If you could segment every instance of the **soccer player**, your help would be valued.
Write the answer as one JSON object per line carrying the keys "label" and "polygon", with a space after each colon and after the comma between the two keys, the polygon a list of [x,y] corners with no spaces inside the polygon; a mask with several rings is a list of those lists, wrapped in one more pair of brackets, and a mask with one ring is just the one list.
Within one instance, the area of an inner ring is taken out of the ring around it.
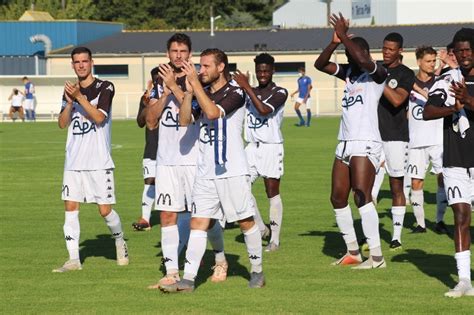
{"label": "soccer player", "polygon": [[[349,28],[349,22],[341,14],[337,15],[333,14],[330,19],[331,25],[335,28],[332,40],[315,62],[315,67],[321,71],[346,81],[344,96],[342,100],[342,115],[338,138],[339,142],[336,148],[336,155],[333,166],[332,179],[331,202],[334,208],[337,223],[347,247],[347,253],[332,265],[355,265],[353,269],[362,269],[385,268],[386,264],[382,254],[379,230],[379,220],[377,212],[371,197],[371,191],[374,181],[376,169],[379,167],[382,145],[377,123],[377,111],[378,101],[383,92],[385,80],[387,76],[386,69],[372,60],[368,44],[366,40],[360,37],[351,38],[347,33]],[[363,231],[368,243],[370,257],[363,263],[353,224],[351,209],[348,203],[349,192],[354,191],[354,200],[361,217]],[[348,64],[339,65],[330,61],[332,53],[336,50],[340,43],[344,43]]]}
{"label": "soccer player", "polygon": [[430,161],[432,165],[432,172],[438,176],[437,205],[437,216],[435,229],[440,232],[447,233],[447,228],[443,221],[445,211],[447,202],[442,181],[443,129],[443,121],[441,118],[436,120],[426,121],[423,120],[423,109],[428,97],[428,92],[435,80],[436,51],[432,47],[426,46],[420,46],[415,52],[419,70],[415,78],[415,82],[409,98],[409,108],[408,112],[409,128],[409,144],[407,174],[411,179],[411,200],[417,225],[426,230],[424,207],[424,202],[423,187],[425,175]]}
{"label": "soccer player", "polygon": [[25,95],[24,107],[26,114],[26,120],[29,121],[34,121],[36,120],[34,104],[34,99],[35,87],[32,82],[31,82],[27,76],[24,76],[22,80],[24,84],[24,97]]}
{"label": "soccer player", "polygon": [[[165,285],[160,288],[165,292],[194,291],[194,283],[206,246],[206,232],[211,222],[224,218],[229,222],[238,222],[243,233],[251,266],[251,273],[249,285],[252,288],[261,288],[266,284],[262,268],[262,248],[261,237],[258,227],[255,223],[253,217],[255,213],[251,191],[250,179],[243,141],[241,136],[245,114],[245,95],[240,87],[232,85],[227,76],[228,70],[228,62],[227,55],[219,49],[207,49],[201,52],[199,77],[192,63],[184,62],[184,69],[190,88],[187,92],[181,111],[181,123],[184,124],[199,120],[200,124],[198,172],[193,189],[193,208],[189,243],[186,253],[186,263],[182,280],[172,285]],[[191,89],[196,99],[191,106],[192,96]]]}
{"label": "soccer player", "polygon": [[[283,119],[284,105],[288,96],[287,90],[276,85],[272,80],[274,72],[274,57],[266,53],[262,53],[254,58],[256,75],[259,85],[255,88],[251,87],[246,76],[239,71],[234,74],[234,79],[246,93],[248,97],[246,109],[245,139],[248,143],[245,150],[250,169],[252,184],[261,175],[264,179],[265,189],[270,205],[269,213],[270,217],[271,239],[265,251],[274,251],[279,249],[281,228],[283,212],[283,206],[279,190],[280,184],[280,179],[283,174],[283,159],[284,155],[283,138],[280,128]],[[260,231],[265,231],[265,225],[256,218]],[[257,207],[255,217],[259,216]]]}
{"label": "soccer player", "polygon": [[17,89],[15,87],[12,91],[12,92],[8,98],[9,101],[11,101],[11,106],[9,112],[9,117],[15,122],[14,115],[17,111],[20,118],[24,123],[24,113],[22,103],[23,105],[24,98],[23,94]]}
{"label": "soccer player", "polygon": [[[401,235],[404,217],[406,210],[406,198],[404,192],[404,178],[406,170],[407,155],[409,137],[407,113],[408,97],[412,89],[414,82],[414,72],[400,62],[400,58],[403,48],[403,39],[401,35],[397,33],[390,33],[384,38],[382,51],[383,53],[383,64],[387,69],[388,73],[386,85],[378,109],[378,117],[380,134],[383,142],[383,149],[385,157],[385,169],[389,176],[389,180],[392,197],[392,208],[391,208],[393,227],[393,234],[390,246],[390,250],[396,250],[401,247]],[[422,232],[427,230],[418,225],[414,231],[417,232]]]}
{"label": "soccer player", "polygon": [[[161,234],[161,242],[166,275],[156,284],[148,288],[156,289],[164,285],[171,285],[180,280],[179,275],[178,257],[180,244],[187,243],[188,235],[179,235],[178,220],[178,214],[189,216],[192,205],[192,198],[191,191],[195,180],[198,151],[199,124],[180,125],[179,118],[180,107],[184,97],[186,75],[183,71],[183,65],[191,57],[191,39],[186,34],[176,33],[167,41],[167,53],[170,63],[159,65],[159,75],[163,83],[151,95],[146,116],[147,128],[154,130],[159,127],[156,176],[155,208],[160,211]],[[220,282],[226,279],[228,266],[224,254],[222,230],[218,223],[210,230],[212,235],[209,239],[216,255],[216,264],[211,281]],[[186,230],[189,232],[189,224]]]}
{"label": "soccer player", "polygon": [[[145,127],[145,146],[142,165],[143,165],[144,188],[142,195],[142,215],[138,220],[132,224],[133,229],[137,231],[149,231],[151,228],[150,221],[151,213],[155,198],[155,186],[156,164],[156,160],[158,141],[158,128],[151,130]],[[142,128],[146,126],[146,118],[147,108],[145,104],[145,99],[150,97],[149,93],[152,89],[152,86],[157,84],[159,67],[156,67],[151,70],[151,76],[152,80],[147,84],[149,85],[147,90],[140,100],[139,110],[136,118],[138,126]]]}
{"label": "soccer player", "polygon": [[305,106],[307,111],[307,115],[306,126],[309,127],[311,119],[311,101],[310,94],[312,87],[312,83],[311,78],[305,75],[305,68],[303,67],[298,68],[299,77],[297,82],[298,84],[298,90],[297,90],[291,94],[291,98],[298,93],[298,97],[296,100],[294,107],[296,113],[300,121],[296,126],[305,126],[305,121],[303,117],[299,108],[303,103]]}
{"label": "soccer player", "polygon": [[473,59],[474,39],[474,28],[463,28],[454,35],[453,42],[455,55],[460,68],[454,69],[439,77],[431,88],[423,114],[424,119],[435,119],[444,117],[443,132],[443,174],[445,189],[449,204],[452,208],[454,213],[454,228],[455,258],[457,266],[459,281],[455,287],[446,292],[444,296],[456,298],[463,296],[474,296],[474,290],[471,283],[471,253],[470,249],[471,239],[470,231],[471,217],[471,200],[474,189],[474,156],[473,152],[474,144],[474,67]]}
{"label": "soccer player", "polygon": [[119,215],[111,206],[115,204],[114,173],[114,163],[111,156],[111,116],[112,102],[115,92],[113,83],[95,78],[92,74],[93,63],[91,51],[85,47],[75,47],[71,53],[72,66],[78,79],[76,83],[66,81],[64,91],[61,111],[58,120],[58,124],[61,129],[68,127],[68,134],[66,146],[66,153],[62,191],[62,198],[65,202],[65,215],[64,232],[69,259],[63,266],[53,270],[53,272],[64,272],[82,269],[79,254],[79,241],[80,235],[79,210],[81,202],[97,204],[100,214],[104,219],[115,240],[117,265],[128,265],[129,261],[127,246],[125,242]]}

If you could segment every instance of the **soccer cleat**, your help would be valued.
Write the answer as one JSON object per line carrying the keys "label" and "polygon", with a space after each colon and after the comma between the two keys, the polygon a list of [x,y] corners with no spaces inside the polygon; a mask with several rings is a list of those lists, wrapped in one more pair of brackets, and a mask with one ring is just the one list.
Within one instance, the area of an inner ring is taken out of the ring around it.
{"label": "soccer cleat", "polygon": [[457,285],[452,289],[445,293],[444,296],[454,298],[458,298],[464,296],[474,296],[474,290],[469,279],[461,279]]}
{"label": "soccer cleat", "polygon": [[446,225],[443,221],[440,221],[435,224],[435,231],[440,234],[447,234],[449,235],[450,233]]}
{"label": "soccer cleat", "polygon": [[52,270],[52,272],[57,273],[62,273],[70,271],[82,270],[82,267],[80,262],[79,259],[73,259],[65,262],[64,265],[58,268]]}
{"label": "soccer cleat", "polygon": [[426,228],[424,228],[419,225],[417,225],[412,231],[412,233],[426,233]]}
{"label": "soccer cleat", "polygon": [[271,235],[271,231],[268,227],[268,226],[265,225],[265,229],[263,231],[259,231],[261,232],[261,236],[262,240],[269,240]]}
{"label": "soccer cleat", "polygon": [[389,246],[390,247],[390,251],[397,251],[402,249],[402,244],[397,240],[392,240]]}
{"label": "soccer cleat", "polygon": [[211,281],[215,283],[222,282],[226,280],[227,279],[227,275],[228,265],[227,261],[222,261],[224,262],[216,262],[216,264],[212,267],[213,273],[213,275],[211,277]]}
{"label": "soccer cleat", "polygon": [[165,275],[162,279],[159,280],[159,282],[153,285],[148,286],[148,289],[160,289],[161,286],[170,285],[172,285],[180,281],[179,273],[172,273],[174,274],[169,274]]}
{"label": "soccer cleat", "polygon": [[116,242],[116,249],[117,265],[122,266],[128,265],[129,263],[128,249],[127,245],[125,241],[123,241],[123,243],[118,245]]}
{"label": "soccer cleat", "polygon": [[258,273],[254,272],[252,272],[250,276],[249,287],[252,288],[261,288],[265,286],[265,278],[263,272]]}
{"label": "soccer cleat", "polygon": [[141,218],[136,222],[132,223],[132,226],[135,231],[150,231],[151,229],[151,225],[145,219]]}
{"label": "soccer cleat", "polygon": [[360,254],[356,255],[351,255],[350,253],[346,253],[343,257],[332,263],[331,265],[335,266],[340,265],[357,265],[361,263],[362,263],[362,257]]}
{"label": "soccer cleat", "polygon": [[386,268],[386,263],[384,259],[382,257],[382,260],[377,262],[375,261],[373,261],[372,257],[369,257],[369,258],[360,264],[350,268],[353,269],[359,270],[372,269],[377,269]]}
{"label": "soccer cleat", "polygon": [[305,122],[304,121],[296,124],[295,125],[296,127],[300,127],[305,126]]}
{"label": "soccer cleat", "polygon": [[265,252],[271,252],[279,250],[279,244],[273,243],[275,242],[270,242],[267,246],[266,245]]}
{"label": "soccer cleat", "polygon": [[185,279],[183,279],[179,281],[172,284],[160,286],[160,290],[165,293],[170,293],[189,292],[193,292],[194,290],[194,281]]}

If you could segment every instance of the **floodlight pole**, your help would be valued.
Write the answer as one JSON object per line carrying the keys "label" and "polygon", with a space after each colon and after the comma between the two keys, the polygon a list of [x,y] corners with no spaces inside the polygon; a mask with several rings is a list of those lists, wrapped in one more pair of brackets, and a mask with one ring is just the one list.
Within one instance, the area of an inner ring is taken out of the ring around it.
{"label": "floodlight pole", "polygon": [[213,7],[211,4],[210,9],[210,36],[215,36],[214,31],[214,22],[218,19],[222,17],[219,15],[215,17],[213,15]]}

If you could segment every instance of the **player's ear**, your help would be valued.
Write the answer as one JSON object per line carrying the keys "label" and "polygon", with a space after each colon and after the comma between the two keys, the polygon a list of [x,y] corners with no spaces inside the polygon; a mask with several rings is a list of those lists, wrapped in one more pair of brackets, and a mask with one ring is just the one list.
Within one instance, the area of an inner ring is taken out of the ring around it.
{"label": "player's ear", "polygon": [[219,73],[222,72],[224,72],[225,66],[226,65],[222,62],[218,64],[218,69]]}

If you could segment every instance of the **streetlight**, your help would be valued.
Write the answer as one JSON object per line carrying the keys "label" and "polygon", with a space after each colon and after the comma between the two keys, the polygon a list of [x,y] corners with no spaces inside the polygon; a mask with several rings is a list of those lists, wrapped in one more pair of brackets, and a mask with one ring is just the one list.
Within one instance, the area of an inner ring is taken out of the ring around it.
{"label": "streetlight", "polygon": [[213,7],[211,4],[210,9],[210,36],[215,36],[214,31],[214,22],[220,18],[221,18],[221,15],[219,15],[215,17],[213,15]]}

